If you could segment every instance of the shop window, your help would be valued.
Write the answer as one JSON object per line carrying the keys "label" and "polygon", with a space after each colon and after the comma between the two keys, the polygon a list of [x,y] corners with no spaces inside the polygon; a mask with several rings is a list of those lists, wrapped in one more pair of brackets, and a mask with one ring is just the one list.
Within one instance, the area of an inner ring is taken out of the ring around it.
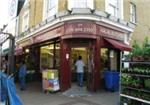
{"label": "shop window", "polygon": [[54,46],[52,43],[51,45],[49,45],[41,47],[41,60],[40,58],[41,69],[48,69],[53,68],[53,60],[54,52],[53,54]]}
{"label": "shop window", "polygon": [[102,48],[101,51],[101,57],[102,67],[101,65],[102,68],[100,69],[104,70],[108,70],[110,68],[109,65],[109,53],[107,48]]}
{"label": "shop window", "polygon": [[103,70],[118,71],[120,68],[119,64],[120,66],[119,62],[120,61],[119,57],[120,59],[118,51],[116,50],[105,48],[101,48],[101,69]]}
{"label": "shop window", "polygon": [[135,23],[136,23],[136,5],[134,3],[130,3],[130,22]]}
{"label": "shop window", "polygon": [[58,42],[55,47],[55,59],[54,57],[55,61],[54,59],[55,63],[54,68],[59,69],[60,67],[60,44]]}
{"label": "shop window", "polygon": [[50,69],[59,69],[60,63],[60,44],[58,43],[56,44],[54,43],[46,46],[42,46],[40,50],[40,68],[41,70]]}
{"label": "shop window", "polygon": [[68,9],[71,10],[73,8],[88,8],[93,9],[93,0],[68,0]]}
{"label": "shop window", "polygon": [[23,19],[22,28],[22,32],[27,31],[29,27],[29,11],[28,11],[26,12],[25,12],[22,19]]}
{"label": "shop window", "polygon": [[57,13],[58,7],[58,0],[44,0],[44,4],[43,8],[44,6],[43,11],[44,9],[43,14],[44,12],[43,16],[45,16],[43,18],[44,20],[50,17],[51,16],[55,15]]}
{"label": "shop window", "polygon": [[121,0],[105,0],[106,2],[105,1],[105,6],[106,12],[107,12],[113,16],[119,18],[123,18],[123,1]]}
{"label": "shop window", "polygon": [[110,70],[115,71],[117,71],[117,52],[114,50],[110,50],[110,55],[109,53],[110,61]]}

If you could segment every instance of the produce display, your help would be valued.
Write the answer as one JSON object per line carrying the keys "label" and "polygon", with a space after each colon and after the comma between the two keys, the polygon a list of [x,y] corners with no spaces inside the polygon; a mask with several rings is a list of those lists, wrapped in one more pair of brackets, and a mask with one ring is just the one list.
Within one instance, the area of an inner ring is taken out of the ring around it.
{"label": "produce display", "polygon": [[129,61],[128,60],[129,66],[128,68],[123,68],[121,71],[121,85],[120,89],[121,89],[120,95],[121,97],[120,99],[121,105],[150,105],[150,62],[144,61],[146,62],[142,61],[143,62],[137,61]]}
{"label": "produce display", "polygon": [[44,70],[42,73],[43,86],[43,90],[45,91],[54,92],[59,90],[60,89],[59,82],[58,74],[58,70]]}
{"label": "produce display", "polygon": [[150,66],[149,68],[145,68],[139,67],[140,68],[136,67],[134,68],[128,68],[122,69],[122,72],[125,73],[129,73],[133,74],[131,73],[135,74],[139,74],[150,75]]}

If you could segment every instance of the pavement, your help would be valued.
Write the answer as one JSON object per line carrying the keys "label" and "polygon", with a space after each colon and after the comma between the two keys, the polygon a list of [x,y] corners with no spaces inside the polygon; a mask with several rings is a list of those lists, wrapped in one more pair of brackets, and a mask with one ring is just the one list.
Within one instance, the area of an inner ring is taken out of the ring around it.
{"label": "pavement", "polygon": [[119,93],[117,92],[108,92],[104,90],[102,90],[96,93],[91,93],[87,91],[85,87],[83,87],[81,88],[75,85],[69,90],[65,92],[48,93],[44,93],[42,89],[42,84],[36,83],[31,83],[27,85],[27,90],[24,91],[20,91],[19,88],[18,84],[17,86],[17,92],[21,99],[23,103],[23,105],[118,105],[119,97]]}

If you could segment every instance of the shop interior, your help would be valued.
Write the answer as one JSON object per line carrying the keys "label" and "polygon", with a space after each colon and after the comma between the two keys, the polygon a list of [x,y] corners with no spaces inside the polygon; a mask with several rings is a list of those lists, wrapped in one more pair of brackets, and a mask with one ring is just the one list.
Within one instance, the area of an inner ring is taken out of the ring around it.
{"label": "shop interior", "polygon": [[60,54],[60,48],[59,44],[49,44],[51,45],[42,46],[40,49],[40,69],[41,71],[47,69],[59,69],[60,63],[60,56],[59,58]]}
{"label": "shop interior", "polygon": [[[89,59],[90,52],[89,48],[85,47],[75,47],[71,49],[71,72],[72,76],[71,74],[72,84],[73,84],[77,82],[77,79],[75,67],[75,63],[78,58],[79,55],[82,56],[82,59],[85,64],[84,79],[84,86],[88,86],[89,84],[88,85],[89,80],[87,79],[91,78],[89,76],[89,69],[91,69],[89,62],[92,59]],[[104,80],[104,74],[103,76],[104,71],[119,71],[120,67],[120,62],[119,64],[120,57],[119,59],[120,55],[118,54],[120,54],[118,50],[114,49],[105,48],[101,48],[100,55],[101,53],[101,70],[99,70],[101,74],[102,78],[100,79]]]}
{"label": "shop interior", "polygon": [[101,66],[101,70],[104,71],[106,70],[111,71],[119,71],[120,69],[120,51],[116,49],[102,48],[101,49],[101,62],[102,62]]}
{"label": "shop interior", "polygon": [[84,74],[84,86],[86,84],[86,80],[87,76],[86,77],[88,66],[88,51],[86,47],[75,47],[77,48],[72,48],[71,51],[71,77],[72,83],[76,83],[77,81],[77,73],[75,69],[75,64],[78,59],[79,55],[80,56],[82,57],[82,61],[83,61],[85,65]]}
{"label": "shop interior", "polygon": [[[23,59],[26,63],[27,69],[27,80],[26,78],[27,83],[33,82],[36,81],[42,81],[42,71],[45,70],[52,69],[59,70],[60,64],[60,44],[57,42],[52,42],[50,43],[44,43],[43,45],[43,43],[37,46],[32,46],[24,48],[23,51],[22,55],[19,55],[15,56],[15,64],[16,70],[19,70],[19,64]],[[18,77],[16,76],[16,80],[19,80],[17,79]]]}

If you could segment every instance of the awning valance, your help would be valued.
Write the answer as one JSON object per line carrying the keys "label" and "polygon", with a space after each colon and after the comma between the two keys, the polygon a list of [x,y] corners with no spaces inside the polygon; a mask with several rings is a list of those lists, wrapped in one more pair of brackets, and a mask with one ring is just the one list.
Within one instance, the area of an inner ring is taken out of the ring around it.
{"label": "awning valance", "polygon": [[107,38],[104,38],[106,41],[116,48],[121,50],[122,51],[131,51],[132,49],[133,48],[128,45],[120,41],[115,40]]}
{"label": "awning valance", "polygon": [[22,55],[23,53],[23,48],[15,48],[15,53],[13,54],[18,55]]}

